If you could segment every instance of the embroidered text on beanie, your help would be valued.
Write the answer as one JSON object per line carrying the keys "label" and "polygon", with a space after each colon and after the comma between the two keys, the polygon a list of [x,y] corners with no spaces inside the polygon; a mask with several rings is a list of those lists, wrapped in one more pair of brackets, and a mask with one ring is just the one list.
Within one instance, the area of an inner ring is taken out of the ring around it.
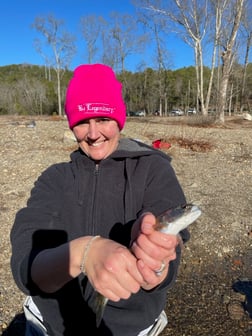
{"label": "embroidered text on beanie", "polygon": [[89,64],[78,66],[74,71],[73,77],[70,81],[67,89],[65,107],[65,111],[68,119],[69,125],[71,129],[80,122],[86,119],[100,117],[105,117],[113,119],[117,121],[120,131],[123,127],[126,119],[126,107],[122,95],[122,84],[117,80],[114,72],[109,66],[101,64]]}

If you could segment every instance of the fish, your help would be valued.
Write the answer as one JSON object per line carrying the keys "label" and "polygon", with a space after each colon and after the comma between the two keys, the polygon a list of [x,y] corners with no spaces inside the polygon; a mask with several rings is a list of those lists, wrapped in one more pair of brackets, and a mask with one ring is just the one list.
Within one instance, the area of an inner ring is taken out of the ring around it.
{"label": "fish", "polygon": [[198,219],[202,212],[197,205],[191,204],[188,204],[174,208],[169,209],[160,215],[156,219],[155,230],[168,234],[176,235]]}
{"label": "fish", "polygon": [[[183,205],[173,208],[168,209],[160,215],[156,217],[155,230],[168,234],[177,235],[181,231],[188,227],[191,224],[197,220],[202,213],[201,209],[195,204],[188,203]],[[96,316],[96,324],[97,328],[98,328],[102,320],[105,308],[107,304],[108,299],[98,292],[95,291],[95,298],[94,309]]]}

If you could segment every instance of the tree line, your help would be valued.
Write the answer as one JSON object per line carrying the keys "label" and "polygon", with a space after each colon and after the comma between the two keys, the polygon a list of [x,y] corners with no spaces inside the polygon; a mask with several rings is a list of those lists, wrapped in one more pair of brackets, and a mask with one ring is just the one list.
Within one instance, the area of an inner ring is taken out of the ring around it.
{"label": "tree line", "polygon": [[[171,108],[178,107],[184,110],[193,106],[203,115],[214,113],[218,121],[224,122],[225,113],[240,113],[244,111],[251,112],[252,86],[252,67],[249,61],[252,33],[252,23],[250,16],[252,5],[252,0],[176,0],[167,1],[153,0],[132,0],[136,10],[136,15],[112,13],[109,21],[100,16],[90,15],[80,18],[79,32],[86,46],[84,63],[104,63],[113,67],[124,86],[124,97],[129,110],[144,110],[147,115],[159,110],[160,115],[167,115]],[[76,51],[75,43],[76,37],[64,29],[64,21],[55,18],[52,14],[47,17],[36,17],[31,27],[39,33],[34,47],[44,60],[44,67],[26,65],[12,66],[7,71],[5,67],[0,68],[1,84],[0,113],[37,114],[63,114],[64,94],[69,79],[71,75],[70,66]],[[171,59],[166,41],[171,33],[181,39],[193,49],[195,57],[195,66],[174,70],[170,69]],[[126,69],[126,61],[129,56],[140,52],[150,43],[154,44],[152,64],[139,63],[139,70],[133,73]]]}
{"label": "tree line", "polygon": [[[0,67],[0,114],[21,115],[58,115],[57,76],[53,71],[48,78],[48,69],[44,66],[24,64]],[[125,71],[117,74],[118,79],[123,83],[123,92],[128,112],[144,111],[146,115],[151,115],[157,111],[160,113],[160,72],[147,67],[144,71],[136,72]],[[193,66],[174,70],[164,70],[161,77],[165,89],[162,95],[162,100],[164,96],[165,104],[162,111],[162,116],[167,116],[173,108],[179,108],[185,111],[189,108],[196,107],[198,102],[196,100],[197,94],[195,68]],[[233,88],[228,97],[230,101],[225,112],[228,115],[241,113],[241,98],[242,66],[237,64],[231,77],[230,82]],[[62,114],[64,114],[64,104],[66,88],[73,73],[71,70],[65,70],[64,75],[61,80],[61,100]],[[246,88],[247,92],[252,92],[252,63],[248,63],[247,73],[248,80]],[[217,99],[213,96],[208,113],[217,117]],[[203,69],[207,75],[206,81],[210,76],[211,70],[208,68]],[[217,78],[214,78],[214,83],[213,87],[216,87]],[[213,93],[218,94],[213,89]],[[251,101],[251,97],[247,101]]]}

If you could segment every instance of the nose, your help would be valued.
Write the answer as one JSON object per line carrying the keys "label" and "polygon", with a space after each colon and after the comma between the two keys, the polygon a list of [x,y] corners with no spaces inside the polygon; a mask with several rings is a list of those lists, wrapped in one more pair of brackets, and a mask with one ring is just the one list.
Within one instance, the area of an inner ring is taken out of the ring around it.
{"label": "nose", "polygon": [[87,134],[90,139],[96,139],[98,138],[100,134],[99,132],[99,128],[97,123],[96,120],[94,120],[90,119],[89,122],[88,134]]}

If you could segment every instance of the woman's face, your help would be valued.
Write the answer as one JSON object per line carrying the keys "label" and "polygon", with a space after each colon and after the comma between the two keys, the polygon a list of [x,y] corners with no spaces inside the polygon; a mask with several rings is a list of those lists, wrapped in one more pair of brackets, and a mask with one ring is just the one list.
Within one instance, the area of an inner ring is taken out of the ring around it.
{"label": "woman's face", "polygon": [[78,142],[81,149],[90,157],[95,161],[99,161],[108,157],[111,153],[115,151],[118,145],[119,140],[120,136],[120,131],[118,125],[116,121],[111,119],[102,117],[92,118],[84,120],[73,128],[73,132]]}

